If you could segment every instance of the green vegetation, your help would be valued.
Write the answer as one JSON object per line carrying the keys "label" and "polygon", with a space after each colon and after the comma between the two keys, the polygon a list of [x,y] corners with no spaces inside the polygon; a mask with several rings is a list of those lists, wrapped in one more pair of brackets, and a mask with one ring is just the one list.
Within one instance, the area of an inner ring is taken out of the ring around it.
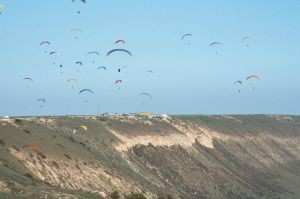
{"label": "green vegetation", "polygon": [[110,199],[121,199],[121,195],[120,195],[119,191],[116,191],[112,192],[109,196]]}
{"label": "green vegetation", "polygon": [[129,194],[124,196],[124,199],[147,199],[143,194],[139,193],[133,193],[133,192]]}

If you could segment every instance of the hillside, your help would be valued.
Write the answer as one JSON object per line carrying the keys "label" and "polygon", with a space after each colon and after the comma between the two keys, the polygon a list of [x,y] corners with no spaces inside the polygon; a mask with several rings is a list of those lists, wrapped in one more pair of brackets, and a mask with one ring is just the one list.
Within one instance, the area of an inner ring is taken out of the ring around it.
{"label": "hillside", "polygon": [[[0,198],[104,198],[117,189],[122,194],[133,192],[142,193],[149,198],[155,198],[162,194],[170,194],[173,198],[192,199],[231,199],[235,198],[248,199],[272,198],[289,199],[300,198],[300,117],[295,116],[261,115],[235,116],[175,116],[170,119],[126,116],[107,116],[103,117],[87,116],[41,117],[25,117],[0,119]],[[87,129],[81,128],[73,129],[84,125]]]}

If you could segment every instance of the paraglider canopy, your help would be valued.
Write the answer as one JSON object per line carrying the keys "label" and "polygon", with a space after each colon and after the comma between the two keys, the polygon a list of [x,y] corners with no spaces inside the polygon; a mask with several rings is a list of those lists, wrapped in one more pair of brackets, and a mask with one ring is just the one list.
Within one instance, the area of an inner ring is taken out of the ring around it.
{"label": "paraglider canopy", "polygon": [[116,79],[115,84],[119,84],[122,83],[122,80],[117,80]]}
{"label": "paraglider canopy", "polygon": [[145,72],[153,74],[154,72],[151,70],[146,70]]}
{"label": "paraglider canopy", "polygon": [[33,79],[28,77],[26,77],[22,79],[25,80],[33,82]]}
{"label": "paraglider canopy", "polygon": [[234,85],[238,84],[242,84],[242,81],[238,80],[234,82]]}
{"label": "paraglider canopy", "polygon": [[242,42],[247,40],[251,40],[253,38],[250,36],[244,36],[241,40]]}
{"label": "paraglider canopy", "polygon": [[110,51],[109,51],[106,56],[108,56],[115,52],[122,52],[126,53],[131,56],[132,56],[132,53],[129,51],[125,49],[114,49]]}
{"label": "paraglider canopy", "polygon": [[151,99],[152,99],[152,95],[148,93],[141,93],[138,95],[142,96],[146,96],[150,98]]}
{"label": "paraglider canopy", "polygon": [[1,9],[2,11],[5,7],[4,4],[0,3],[0,16],[2,14]]}
{"label": "paraglider canopy", "polygon": [[99,55],[101,54],[97,51],[91,51],[87,53],[89,54],[88,55],[94,54]]}
{"label": "paraglider canopy", "polygon": [[181,38],[181,40],[183,40],[187,37],[191,37],[193,35],[191,34],[184,34]]}
{"label": "paraglider canopy", "polygon": [[[86,3],[86,0],[81,0],[81,2]],[[76,0],[72,0],[72,3],[76,2],[74,1]]]}
{"label": "paraglider canopy", "polygon": [[246,78],[248,80],[254,79],[255,80],[260,80],[261,78],[257,75],[251,75]]}
{"label": "paraglider canopy", "polygon": [[76,61],[78,62],[75,62],[75,64],[78,64],[82,66],[84,64],[80,61]]}
{"label": "paraglider canopy", "polygon": [[153,114],[149,112],[139,112],[138,115],[143,116],[151,116]]}
{"label": "paraglider canopy", "polygon": [[66,81],[71,82],[79,83],[79,81],[75,78],[70,78]]}
{"label": "paraglider canopy", "polygon": [[40,148],[39,145],[35,144],[26,144],[28,145],[24,145],[23,148],[24,149],[28,148],[33,150],[39,155],[43,154],[42,153]]}
{"label": "paraglider canopy", "polygon": [[82,125],[77,127],[76,126],[73,130],[73,133],[75,133],[81,129],[85,131],[89,130],[88,129],[87,126]]}
{"label": "paraglider canopy", "polygon": [[108,69],[104,66],[100,66],[99,68],[98,66],[98,70],[102,69],[106,70]]}
{"label": "paraglider canopy", "polygon": [[116,44],[121,43],[125,44],[126,42],[123,40],[118,40],[114,43]]}
{"label": "paraglider canopy", "polygon": [[[23,81],[28,82],[33,82],[33,79],[29,77],[25,77],[24,79],[23,77]],[[28,84],[26,87],[28,88]]]}
{"label": "paraglider canopy", "polygon": [[41,102],[46,103],[46,100],[42,98],[39,98],[38,101]]}
{"label": "paraglider canopy", "polygon": [[57,54],[59,52],[55,51],[53,51],[48,54],[50,55]]}
{"label": "paraglider canopy", "polygon": [[224,45],[220,42],[212,42],[209,46],[222,45]]}
{"label": "paraglider canopy", "polygon": [[73,28],[73,30],[72,28],[70,32],[82,32],[82,29],[78,28]]}
{"label": "paraglider canopy", "polygon": [[83,89],[78,93],[81,94],[87,92],[87,93],[94,94],[94,92],[92,90],[88,89]]}
{"label": "paraglider canopy", "polygon": [[[116,80],[115,83],[116,85],[120,85],[122,82],[122,80]],[[120,86],[118,86],[118,89],[120,89]]]}
{"label": "paraglider canopy", "polygon": [[39,44],[42,45],[46,44],[50,45],[52,44],[48,41],[43,41]]}

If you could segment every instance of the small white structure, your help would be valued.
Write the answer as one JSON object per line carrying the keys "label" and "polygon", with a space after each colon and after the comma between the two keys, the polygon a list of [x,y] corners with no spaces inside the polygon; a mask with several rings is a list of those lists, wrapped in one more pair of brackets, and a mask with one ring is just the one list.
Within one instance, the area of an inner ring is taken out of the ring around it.
{"label": "small white structure", "polygon": [[162,119],[171,120],[171,117],[170,116],[166,114],[162,114],[161,117]]}

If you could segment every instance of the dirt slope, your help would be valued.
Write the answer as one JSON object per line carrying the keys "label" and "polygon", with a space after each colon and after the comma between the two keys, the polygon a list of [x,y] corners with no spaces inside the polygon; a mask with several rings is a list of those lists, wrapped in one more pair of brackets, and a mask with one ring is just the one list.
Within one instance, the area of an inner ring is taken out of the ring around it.
{"label": "dirt slope", "polygon": [[[0,119],[0,198],[8,198],[12,195],[17,198],[103,198],[116,189],[125,194],[131,192],[141,192],[149,198],[156,198],[158,193],[169,193],[175,198],[201,198],[224,199],[241,198],[245,199],[268,198],[293,199],[300,198],[300,117],[294,116],[260,115],[251,116],[175,116],[171,119],[121,116],[116,117],[110,116],[98,118],[92,116],[38,117],[29,117],[5,119]],[[74,133],[72,129],[82,125],[87,126],[87,131],[80,129]],[[29,144],[34,147],[23,147]]]}

